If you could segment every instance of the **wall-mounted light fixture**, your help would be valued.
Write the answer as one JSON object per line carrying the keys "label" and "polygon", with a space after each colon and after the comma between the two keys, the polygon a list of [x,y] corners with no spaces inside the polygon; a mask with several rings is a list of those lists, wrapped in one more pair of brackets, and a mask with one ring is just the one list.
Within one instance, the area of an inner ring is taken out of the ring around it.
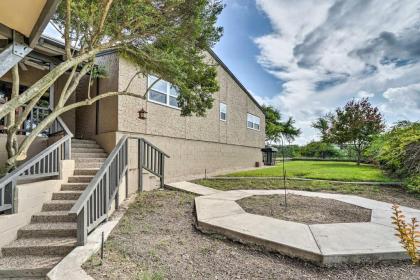
{"label": "wall-mounted light fixture", "polygon": [[139,111],[138,112],[138,118],[143,120],[147,119],[147,111],[143,108]]}

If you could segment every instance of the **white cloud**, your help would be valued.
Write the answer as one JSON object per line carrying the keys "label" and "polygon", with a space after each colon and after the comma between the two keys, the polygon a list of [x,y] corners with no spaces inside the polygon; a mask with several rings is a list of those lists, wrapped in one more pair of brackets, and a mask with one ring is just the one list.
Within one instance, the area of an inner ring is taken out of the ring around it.
{"label": "white cloud", "polygon": [[391,123],[403,118],[414,120],[420,119],[419,111],[413,107],[420,93],[414,85],[420,83],[420,65],[418,61],[420,57],[420,19],[418,15],[420,0],[410,1],[390,0],[386,1],[374,0],[369,1],[361,0],[344,1],[336,0],[314,0],[300,1],[278,0],[257,0],[257,5],[269,18],[274,32],[255,39],[255,43],[260,49],[259,63],[271,74],[284,81],[277,96],[270,98],[258,97],[264,102],[278,107],[284,115],[292,115],[303,130],[303,134],[297,143],[304,143],[316,137],[316,131],[309,126],[316,117],[343,105],[351,98],[369,97],[374,105],[378,106],[383,110],[386,120]]}
{"label": "white cloud", "polygon": [[362,90],[358,92],[357,95],[358,98],[371,98],[375,96],[375,94],[373,93]]}

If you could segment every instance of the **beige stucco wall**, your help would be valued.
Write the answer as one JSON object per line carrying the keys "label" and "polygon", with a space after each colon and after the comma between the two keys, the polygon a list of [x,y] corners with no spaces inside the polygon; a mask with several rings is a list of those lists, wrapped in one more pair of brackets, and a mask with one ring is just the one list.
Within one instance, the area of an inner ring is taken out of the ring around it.
{"label": "beige stucco wall", "polygon": [[[158,135],[184,139],[197,140],[235,145],[261,148],[264,146],[265,134],[264,114],[251,99],[222,67],[218,67],[218,73],[217,78],[220,85],[220,90],[214,94],[214,101],[213,108],[207,111],[206,117],[182,117],[179,110],[133,97],[125,96],[118,97],[118,131],[123,132],[132,132],[153,135]],[[134,65],[122,58],[119,61],[119,77],[118,84],[119,90],[125,89],[136,70]],[[130,86],[129,91],[137,94],[144,94],[147,88],[147,78],[140,76],[139,78],[135,78]],[[261,127],[259,131],[248,129],[246,125],[247,119],[247,112],[260,117]],[[228,114],[226,122],[219,120],[219,106],[220,102],[227,104],[227,108]],[[142,107],[148,112],[146,121],[138,119],[138,112]]]}
{"label": "beige stucco wall", "polygon": [[[208,174],[217,174],[239,169],[253,167],[257,161],[262,162],[262,154],[260,150],[264,145],[265,127],[263,112],[222,67],[218,67],[218,79],[220,86],[220,90],[214,94],[214,107],[207,112],[206,117],[182,117],[179,110],[133,97],[123,96],[113,99],[105,99],[100,102],[98,113],[94,105],[78,110],[76,119],[78,135],[95,139],[104,147],[107,152],[111,151],[122,135],[131,135],[137,137],[144,137],[172,157],[167,160],[166,171],[167,182],[202,177],[206,169]],[[100,93],[113,90],[125,90],[130,80],[137,71],[135,67],[123,58],[118,58],[117,54],[108,54],[98,58],[98,62],[107,69],[108,75],[106,79],[100,79],[99,88]],[[137,191],[138,176],[137,163],[137,146],[130,140],[129,155],[129,193]],[[138,94],[144,94],[147,87],[147,78],[142,76],[134,79],[128,91]],[[260,117],[261,127],[259,131],[247,129],[247,112]],[[219,102],[227,104],[228,115],[226,122],[219,120]],[[148,112],[146,121],[138,119],[138,112],[142,107]],[[95,134],[96,125],[95,120],[96,116],[99,120],[97,136]],[[77,98],[83,98],[85,93],[80,91]]]}
{"label": "beige stucco wall", "polygon": [[16,239],[18,229],[29,223],[33,214],[40,212],[44,203],[50,201],[53,193],[59,191],[62,183],[67,181],[69,176],[73,175],[74,169],[74,160],[66,160],[61,162],[62,164],[60,178],[55,180],[47,180],[29,183],[18,183],[16,187],[17,211],[15,214],[5,215],[0,215],[0,248]]}

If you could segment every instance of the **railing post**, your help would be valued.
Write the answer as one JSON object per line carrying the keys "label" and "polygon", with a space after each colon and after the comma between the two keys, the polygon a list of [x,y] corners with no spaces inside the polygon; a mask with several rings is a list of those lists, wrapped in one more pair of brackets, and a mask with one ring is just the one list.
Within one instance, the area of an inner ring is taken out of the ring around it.
{"label": "railing post", "polygon": [[71,159],[71,139],[70,139],[64,142],[64,159],[69,160]]}
{"label": "railing post", "polygon": [[87,238],[87,218],[86,207],[83,207],[81,211],[77,217],[77,244],[80,246],[82,246],[86,244]]}
{"label": "railing post", "polygon": [[6,214],[13,214],[17,212],[17,203],[15,203],[15,196],[16,180],[12,180],[5,188],[4,195],[4,202],[5,204],[9,204],[12,206],[11,209],[5,211]]}
{"label": "railing post", "polygon": [[[118,210],[119,208],[119,188],[116,193],[115,198],[115,209]],[[118,186],[116,187],[118,188]]]}
{"label": "railing post", "polygon": [[161,172],[161,176],[160,180],[161,188],[165,187],[164,186],[165,168],[165,155],[162,153],[160,153],[161,161],[160,159],[161,169],[160,167]]}
{"label": "railing post", "polygon": [[105,207],[106,215],[108,218],[109,204],[109,199],[110,185],[110,181],[109,183],[110,178],[109,173],[110,173],[110,169],[109,166],[105,176],[106,180],[105,185]]}
{"label": "railing post", "polygon": [[144,150],[143,139],[139,139],[138,142],[138,181],[138,188],[139,192],[142,192],[143,190],[143,166]]}
{"label": "railing post", "polygon": [[124,198],[128,198],[129,187],[128,180],[129,175],[128,160],[128,137],[127,139],[124,146],[125,148],[125,158],[124,165],[126,169],[125,175],[126,187],[125,185],[126,193],[126,197]]}

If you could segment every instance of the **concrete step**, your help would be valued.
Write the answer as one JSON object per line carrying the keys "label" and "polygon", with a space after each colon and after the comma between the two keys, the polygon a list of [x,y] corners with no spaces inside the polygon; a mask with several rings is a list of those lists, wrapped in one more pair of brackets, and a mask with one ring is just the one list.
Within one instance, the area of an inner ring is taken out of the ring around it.
{"label": "concrete step", "polygon": [[76,202],[76,200],[55,200],[48,202],[44,203],[42,207],[42,211],[69,211]]}
{"label": "concrete step", "polygon": [[43,212],[40,212],[33,215],[31,219],[31,223],[59,223],[76,222],[75,217],[68,215],[68,211],[47,211]]}
{"label": "concrete step", "polygon": [[78,144],[83,143],[91,143],[96,144],[98,143],[94,140],[88,139],[79,139],[73,138],[72,141],[72,143]]}
{"label": "concrete step", "polygon": [[76,162],[76,166],[75,164],[76,169],[100,169],[102,166],[104,161],[100,162]]}
{"label": "concrete step", "polygon": [[88,183],[65,183],[61,185],[61,191],[84,191],[88,185]]}
{"label": "concrete step", "polygon": [[99,170],[99,168],[87,168],[83,169],[75,169],[74,171],[74,175],[89,175],[93,176],[96,175],[96,174]]}
{"label": "concrete step", "polygon": [[85,168],[78,165],[80,164],[87,163],[89,164],[92,163],[98,163],[102,165],[103,162],[105,162],[106,158],[75,158],[76,169],[83,168]]}
{"label": "concrete step", "polygon": [[77,200],[80,196],[82,193],[82,191],[59,191],[61,192],[57,192],[53,193],[52,198],[52,200]]}
{"label": "concrete step", "polygon": [[104,152],[92,152],[86,153],[88,152],[78,153],[72,152],[72,159],[78,159],[95,158],[107,158],[107,154]]}
{"label": "concrete step", "polygon": [[72,145],[72,149],[83,148],[101,148],[101,146],[95,143],[74,143],[73,141]]}
{"label": "concrete step", "polygon": [[94,176],[82,175],[78,175],[80,176],[72,176],[68,178],[68,183],[88,183],[92,180]]}
{"label": "concrete step", "polygon": [[77,239],[73,237],[74,238],[64,237],[57,238],[32,238],[18,239],[7,245],[2,248],[2,253],[4,257],[30,255],[34,256],[57,255],[63,256],[68,254],[72,249],[76,247]]}
{"label": "concrete step", "polygon": [[95,147],[96,148],[90,147],[72,147],[72,153],[105,153],[104,149]]}
{"label": "concrete step", "polygon": [[45,277],[48,272],[59,262],[61,261],[62,257],[58,256],[20,256],[18,257],[14,256],[12,257],[8,257],[0,258],[0,279],[14,278],[19,279],[42,277],[46,278]]}
{"label": "concrete step", "polygon": [[53,237],[77,237],[77,223],[35,223],[25,226],[18,230],[18,238],[32,238]]}

